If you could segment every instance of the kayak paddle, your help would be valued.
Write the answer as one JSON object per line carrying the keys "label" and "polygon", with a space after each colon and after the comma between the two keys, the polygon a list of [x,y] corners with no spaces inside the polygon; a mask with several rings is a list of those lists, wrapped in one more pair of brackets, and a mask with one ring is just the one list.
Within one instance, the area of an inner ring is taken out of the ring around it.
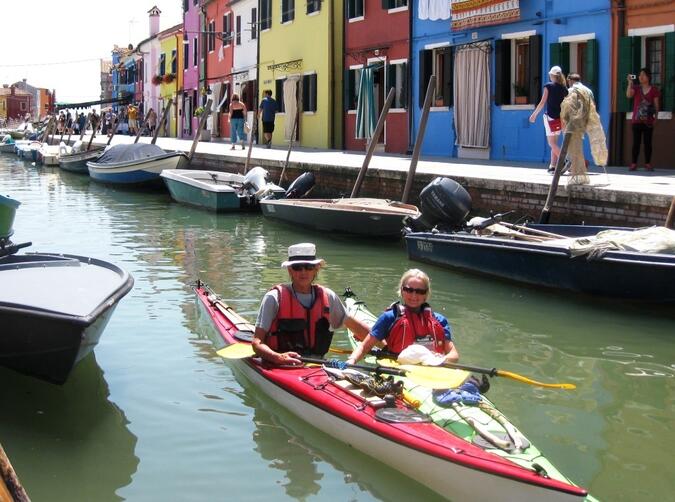
{"label": "kayak paddle", "polygon": [[547,388],[553,388],[569,390],[576,389],[576,385],[569,383],[545,383],[537,381],[516,373],[504,370],[493,368],[484,368],[454,363],[444,363],[442,366],[444,367],[463,370],[471,372],[480,373],[493,377],[497,376],[509,378],[527,384]]}

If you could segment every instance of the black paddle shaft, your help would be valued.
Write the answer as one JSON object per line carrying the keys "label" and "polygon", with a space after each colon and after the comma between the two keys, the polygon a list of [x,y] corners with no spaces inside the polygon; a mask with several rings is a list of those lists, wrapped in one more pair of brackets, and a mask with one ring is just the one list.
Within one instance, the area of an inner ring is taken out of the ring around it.
{"label": "black paddle shaft", "polygon": [[484,368],[466,365],[455,363],[445,363],[440,366],[449,368],[463,370],[476,373],[483,374],[493,377],[498,375],[498,370],[495,368]]}
{"label": "black paddle shaft", "polygon": [[[372,372],[388,374],[400,376],[406,376],[406,371],[400,369],[383,367],[381,366],[369,366],[365,365],[349,364],[345,363],[347,368],[352,368]],[[325,359],[309,357],[300,357],[300,360],[307,363],[322,364],[332,366],[331,361]]]}

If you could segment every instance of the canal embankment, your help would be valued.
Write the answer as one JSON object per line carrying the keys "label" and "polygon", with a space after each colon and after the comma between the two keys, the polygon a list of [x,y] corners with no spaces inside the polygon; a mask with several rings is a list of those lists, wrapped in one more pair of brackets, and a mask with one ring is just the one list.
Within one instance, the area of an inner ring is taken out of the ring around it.
{"label": "canal embankment", "polygon": [[[631,172],[621,167],[590,167],[590,185],[571,185],[568,176],[561,177],[551,214],[551,222],[621,225],[634,226],[663,225],[675,193],[675,171]],[[516,216],[538,217],[546,199],[552,178],[543,164],[515,164],[433,158],[421,158],[418,164],[409,202],[415,204],[420,191],[437,176],[451,177],[469,191],[473,200],[473,212],[478,213],[514,211]],[[305,171],[314,172],[317,182],[312,197],[326,197],[349,196],[364,159],[365,153],[301,148],[293,150],[289,157],[282,184],[286,185]],[[411,157],[382,154],[372,156],[359,196],[400,200],[406,182]],[[246,160],[247,150],[230,150],[229,143],[199,142],[190,168],[242,172]],[[287,149],[275,148],[269,149],[253,146],[249,166],[262,166],[270,172],[272,181],[277,182],[286,163]],[[167,150],[178,150],[189,152],[192,141],[172,138],[158,138],[157,144]],[[134,138],[116,135],[112,144],[131,142]]]}

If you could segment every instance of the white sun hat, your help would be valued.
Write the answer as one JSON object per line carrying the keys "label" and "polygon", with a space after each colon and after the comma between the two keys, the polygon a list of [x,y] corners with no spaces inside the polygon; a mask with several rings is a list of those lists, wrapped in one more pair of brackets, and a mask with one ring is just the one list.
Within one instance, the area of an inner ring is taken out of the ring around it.
{"label": "white sun hat", "polygon": [[289,246],[288,251],[288,260],[283,262],[281,265],[282,268],[287,268],[294,264],[309,264],[322,266],[325,265],[325,260],[316,257],[316,246],[312,243],[300,243]]}
{"label": "white sun hat", "polygon": [[437,366],[443,364],[445,359],[443,355],[434,353],[424,346],[417,344],[412,344],[404,349],[398,356],[397,361],[402,364],[421,364],[429,366]]}

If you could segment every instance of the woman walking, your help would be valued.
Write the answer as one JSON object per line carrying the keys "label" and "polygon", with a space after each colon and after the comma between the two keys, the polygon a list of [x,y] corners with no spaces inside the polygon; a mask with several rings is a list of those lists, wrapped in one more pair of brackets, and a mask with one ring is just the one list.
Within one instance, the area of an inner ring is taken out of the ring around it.
{"label": "woman walking", "polygon": [[537,115],[546,104],[546,111],[544,115],[544,125],[548,144],[551,148],[550,163],[548,169],[548,173],[554,173],[560,152],[560,147],[558,144],[558,136],[561,134],[562,128],[560,117],[560,105],[568,93],[566,85],[566,80],[559,66],[553,66],[549,72],[550,83],[545,84],[541,99],[536,108],[531,115],[529,119],[531,123],[535,122]]}
{"label": "woman walking", "polygon": [[234,150],[236,145],[237,139],[241,140],[241,146],[242,150],[245,149],[244,145],[246,138],[244,131],[244,123],[247,111],[245,104],[241,103],[237,94],[233,94],[229,109],[229,118],[231,133],[231,150]]}
{"label": "woman walking", "polygon": [[653,130],[660,107],[660,93],[657,87],[651,85],[651,71],[647,68],[642,68],[639,73],[637,85],[633,80],[633,75],[627,75],[628,84],[626,92],[626,96],[633,99],[632,126],[633,141],[632,152],[632,160],[629,170],[636,171],[641,144],[644,139],[644,148],[645,170],[653,171],[651,164]]}

